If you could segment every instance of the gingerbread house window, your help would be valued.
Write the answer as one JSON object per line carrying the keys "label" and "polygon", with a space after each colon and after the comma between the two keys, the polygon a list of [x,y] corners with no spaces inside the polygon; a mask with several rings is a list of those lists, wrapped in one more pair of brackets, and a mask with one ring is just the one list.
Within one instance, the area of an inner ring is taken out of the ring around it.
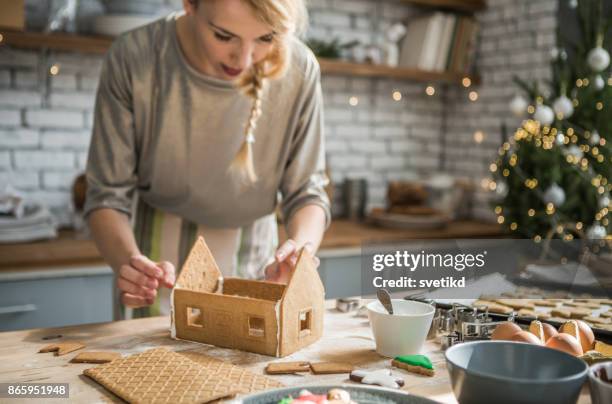
{"label": "gingerbread house window", "polygon": [[299,316],[299,336],[302,337],[309,335],[311,331],[312,309],[308,308],[300,311]]}
{"label": "gingerbread house window", "polygon": [[187,320],[188,326],[202,328],[203,326],[203,314],[200,308],[194,307],[187,307]]}
{"label": "gingerbread house window", "polygon": [[265,335],[265,321],[263,317],[253,316],[248,315],[248,335],[251,337],[263,338]]}

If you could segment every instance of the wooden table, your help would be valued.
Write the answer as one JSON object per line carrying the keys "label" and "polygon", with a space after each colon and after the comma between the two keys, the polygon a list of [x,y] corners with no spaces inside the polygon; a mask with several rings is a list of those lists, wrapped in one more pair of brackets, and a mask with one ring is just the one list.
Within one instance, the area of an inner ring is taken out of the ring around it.
{"label": "wooden table", "polygon": [[[77,352],[57,357],[52,354],[38,354],[38,350],[51,341],[41,340],[44,336],[61,334],[66,338],[79,339],[87,345],[86,350],[117,351],[127,355],[162,346],[177,351],[192,351],[209,355],[249,369],[261,375],[266,364],[279,359],[251,353],[188,342],[172,340],[169,336],[169,317],[155,317],[143,319],[50,329],[39,329],[0,333],[0,382],[23,383],[69,383],[70,401],[81,403],[121,401],[88,377],[81,375],[84,369],[95,366],[90,364],[73,364],[68,362]],[[357,368],[371,369],[390,368],[390,360],[382,358],[374,351],[375,345],[371,335],[367,318],[339,312],[331,308],[333,301],[327,301],[324,335],[318,342],[281,360],[338,361],[351,363]],[[419,376],[394,368],[394,373],[404,376],[405,382],[403,390],[444,403],[456,403],[450,384],[443,353],[435,342],[429,341],[425,343],[425,351],[434,364],[437,374],[433,377]],[[270,376],[289,386],[320,383],[347,383],[347,375],[305,375]],[[587,390],[583,390],[579,403],[591,403]]]}

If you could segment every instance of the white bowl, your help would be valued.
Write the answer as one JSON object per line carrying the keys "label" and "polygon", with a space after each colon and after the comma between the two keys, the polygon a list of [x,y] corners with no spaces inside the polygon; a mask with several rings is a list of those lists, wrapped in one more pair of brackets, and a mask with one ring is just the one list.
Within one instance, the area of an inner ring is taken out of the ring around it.
{"label": "white bowl", "polygon": [[376,344],[376,350],[380,355],[393,358],[402,355],[416,354],[420,353],[431,325],[435,310],[434,306],[424,303],[399,299],[392,299],[394,315],[390,315],[378,300],[371,302],[367,306],[369,319]]}
{"label": "white bowl", "polygon": [[609,378],[612,377],[612,362],[605,362],[594,365],[589,369],[588,376],[589,380],[591,397],[593,404],[604,404],[612,402],[612,383],[603,382],[595,373],[600,369],[604,368]]}
{"label": "white bowl", "polygon": [[154,21],[159,18],[158,16],[125,14],[108,14],[106,15],[101,15],[96,17],[93,23],[93,32],[102,35],[113,36],[117,36],[121,34]]}

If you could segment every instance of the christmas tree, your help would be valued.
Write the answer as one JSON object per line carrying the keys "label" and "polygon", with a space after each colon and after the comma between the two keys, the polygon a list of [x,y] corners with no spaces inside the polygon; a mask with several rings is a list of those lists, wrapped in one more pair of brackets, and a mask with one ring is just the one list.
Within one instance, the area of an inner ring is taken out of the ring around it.
{"label": "christmas tree", "polygon": [[489,187],[496,192],[495,212],[499,223],[507,227],[517,236],[540,240],[544,238],[561,238],[567,240],[579,238],[612,240],[612,221],[610,196],[612,189],[612,79],[610,72],[611,37],[607,34],[612,26],[612,16],[603,14],[602,0],[571,0],[580,31],[580,37],[570,40],[559,30],[557,36],[557,48],[553,49],[551,57],[552,78],[547,84],[550,91],[542,91],[542,83],[530,83],[514,78],[526,96],[518,95],[511,101],[511,108],[516,115],[530,115],[510,138],[500,147],[497,160],[489,166],[494,178]]}

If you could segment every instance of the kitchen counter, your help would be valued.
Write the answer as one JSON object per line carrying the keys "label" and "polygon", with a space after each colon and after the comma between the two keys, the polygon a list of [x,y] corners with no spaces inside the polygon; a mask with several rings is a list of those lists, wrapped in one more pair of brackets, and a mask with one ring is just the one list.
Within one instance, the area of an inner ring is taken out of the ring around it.
{"label": "kitchen counter", "polygon": [[[206,354],[246,368],[261,375],[266,364],[280,359],[261,355],[183,341],[172,340],[169,336],[170,319],[166,317],[152,318],[49,329],[38,329],[0,333],[0,351],[3,359],[0,363],[0,382],[21,383],[31,382],[50,383],[69,383],[70,401],[81,403],[100,402],[120,402],[117,398],[92,380],[82,375],[83,370],[95,366],[91,364],[73,364],[68,362],[78,351],[59,357],[52,354],[38,354],[38,350],[45,345],[59,340],[42,341],[43,336],[61,334],[65,338],[78,339],[87,345],[86,350],[118,351],[125,355],[141,352],[156,347],[166,347],[175,351],[186,351]],[[366,319],[332,309],[333,301],[328,301],[326,306],[324,334],[321,340],[281,360],[286,361],[335,361],[352,363],[356,368],[372,369],[390,368],[390,360],[382,358],[374,351],[375,345]],[[450,384],[443,353],[435,343],[427,341],[424,350],[434,364],[437,374],[433,377],[415,375],[393,367],[393,372],[405,378],[403,390],[444,403],[456,403]],[[346,374],[332,375],[299,374],[269,376],[289,386],[322,383],[345,383],[348,379]],[[579,403],[584,404],[591,402],[586,387],[580,397]]]}
{"label": "kitchen counter", "polygon": [[[453,222],[443,229],[429,230],[411,230],[389,229],[343,220],[334,220],[326,233],[321,246],[321,254],[335,249],[360,248],[364,241],[379,243],[409,239],[456,238],[479,238],[498,237],[502,235],[501,228],[496,224],[468,221],[461,221]],[[61,231],[58,238],[52,240],[28,243],[0,245],[0,270],[30,269],[38,267],[62,267],[81,266],[85,264],[103,264],[103,261],[93,241],[88,239],[77,239],[73,231]],[[284,232],[281,226],[280,237],[284,238]]]}

